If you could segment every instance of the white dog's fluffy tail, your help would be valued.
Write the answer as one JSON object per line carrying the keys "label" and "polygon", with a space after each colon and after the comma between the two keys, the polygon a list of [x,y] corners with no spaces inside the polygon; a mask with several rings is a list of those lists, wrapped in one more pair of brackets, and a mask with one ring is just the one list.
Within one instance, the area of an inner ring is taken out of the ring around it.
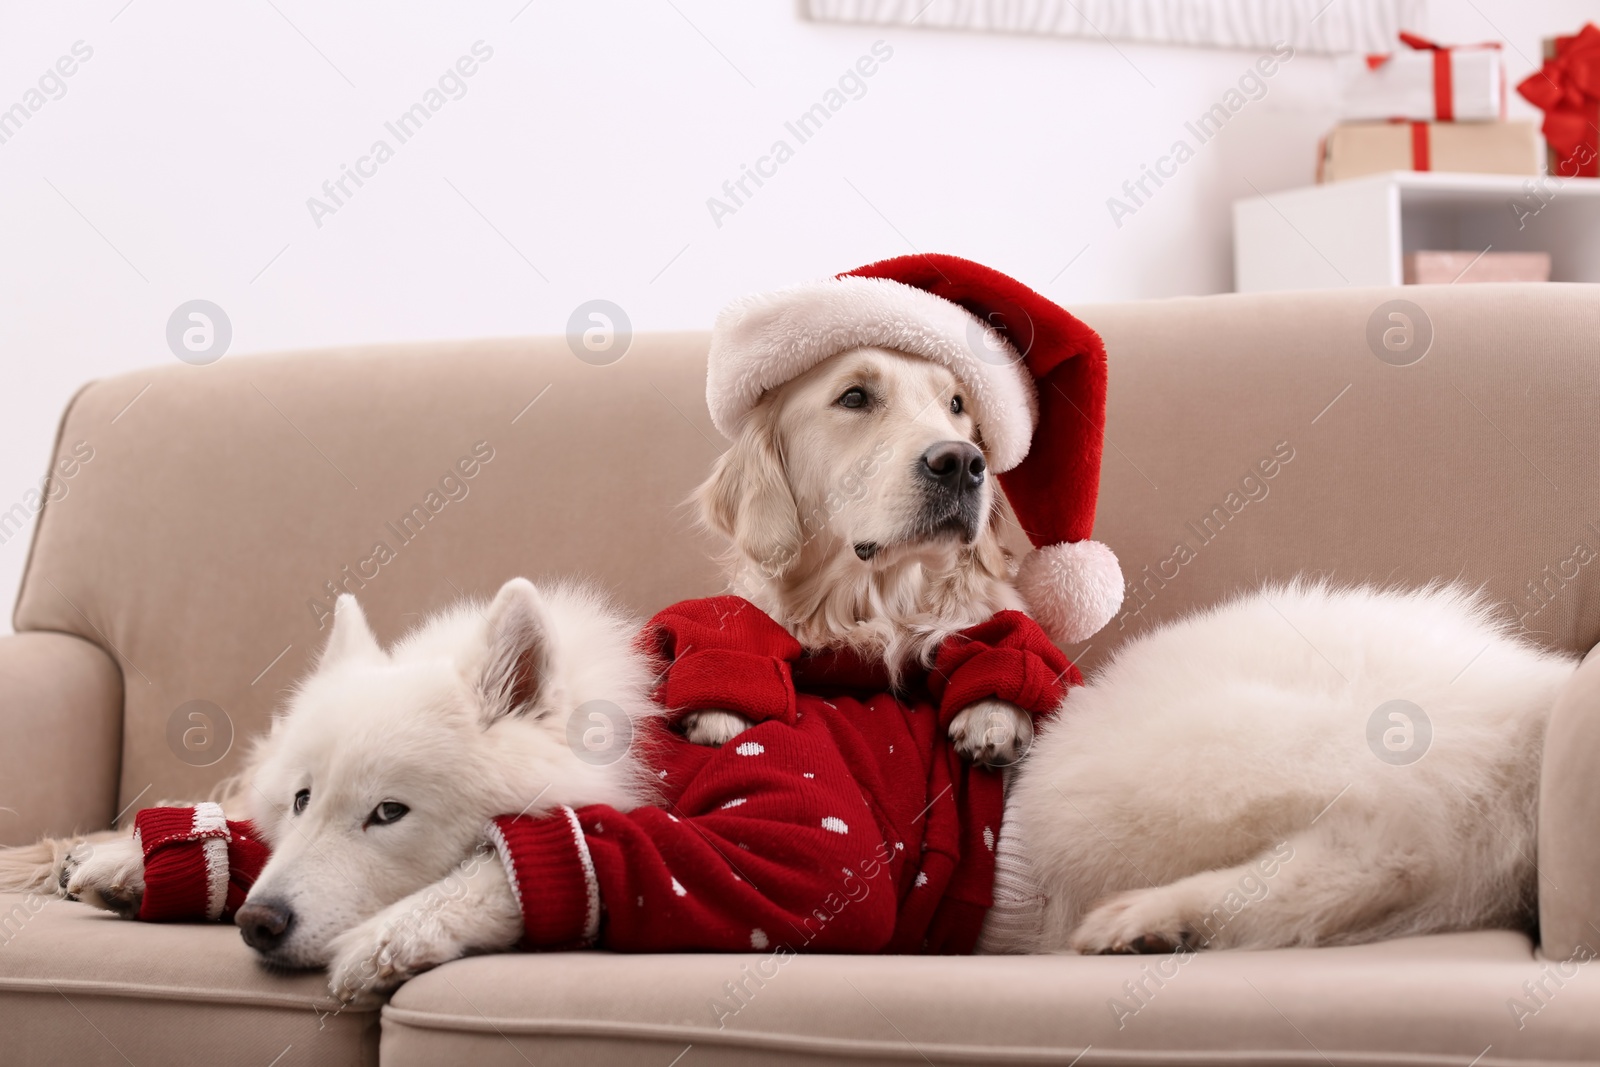
{"label": "white dog's fluffy tail", "polygon": [[84,837],[46,838],[31,845],[0,849],[0,892],[26,892],[60,894],[63,873],[72,849],[89,839]]}

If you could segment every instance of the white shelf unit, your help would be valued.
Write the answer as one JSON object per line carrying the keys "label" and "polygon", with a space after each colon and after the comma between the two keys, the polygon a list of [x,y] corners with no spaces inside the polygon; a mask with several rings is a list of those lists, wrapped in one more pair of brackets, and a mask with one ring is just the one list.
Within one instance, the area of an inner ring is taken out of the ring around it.
{"label": "white shelf unit", "polygon": [[1503,251],[1543,251],[1552,255],[1552,281],[1600,282],[1600,180],[1399,171],[1241,199],[1234,204],[1235,288],[1241,292],[1369,286],[1397,286],[1403,283],[1402,254],[1420,250]]}

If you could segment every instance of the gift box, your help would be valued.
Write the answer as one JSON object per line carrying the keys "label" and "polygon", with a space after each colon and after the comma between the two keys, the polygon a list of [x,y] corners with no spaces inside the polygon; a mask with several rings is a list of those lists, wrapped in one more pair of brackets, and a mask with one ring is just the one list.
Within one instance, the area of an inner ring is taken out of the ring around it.
{"label": "gift box", "polygon": [[1600,29],[1590,22],[1576,35],[1545,40],[1543,68],[1517,85],[1520,94],[1545,113],[1542,130],[1549,147],[1548,160],[1549,172],[1560,177],[1600,177],[1600,134],[1596,134],[1600,123]]}
{"label": "gift box", "polygon": [[1506,118],[1506,70],[1499,43],[1446,47],[1405,32],[1400,39],[1409,48],[1391,54],[1341,57],[1338,67],[1342,80],[1341,119],[1347,121],[1398,119],[1417,121],[1492,121]]}
{"label": "gift box", "polygon": [[1324,140],[1318,182],[1333,182],[1392,170],[1445,171],[1537,176],[1541,169],[1538,131],[1531,122],[1442,123],[1438,122],[1376,122],[1340,124]]}
{"label": "gift box", "polygon": [[1551,256],[1544,252],[1417,251],[1403,255],[1403,279],[1406,284],[1446,284],[1480,282],[1548,282],[1551,271]]}

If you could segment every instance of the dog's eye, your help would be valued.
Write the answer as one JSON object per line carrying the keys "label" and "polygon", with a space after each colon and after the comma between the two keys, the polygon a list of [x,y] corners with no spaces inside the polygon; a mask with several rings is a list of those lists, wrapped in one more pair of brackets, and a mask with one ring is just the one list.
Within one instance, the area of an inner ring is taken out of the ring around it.
{"label": "dog's eye", "polygon": [[869,399],[865,390],[860,387],[852,387],[839,396],[836,402],[839,406],[850,409],[858,409],[866,407]]}
{"label": "dog's eye", "polygon": [[391,801],[385,801],[377,806],[372,812],[367,821],[368,825],[385,825],[394,823],[402,818],[409,812],[409,808],[402,803]]}
{"label": "dog's eye", "polygon": [[950,410],[952,414],[961,414],[964,410],[964,399],[959,395],[955,395],[950,402]]}
{"label": "dog's eye", "polygon": [[297,815],[303,812],[309,803],[310,795],[310,789],[301,789],[295,794],[292,805],[293,813]]}

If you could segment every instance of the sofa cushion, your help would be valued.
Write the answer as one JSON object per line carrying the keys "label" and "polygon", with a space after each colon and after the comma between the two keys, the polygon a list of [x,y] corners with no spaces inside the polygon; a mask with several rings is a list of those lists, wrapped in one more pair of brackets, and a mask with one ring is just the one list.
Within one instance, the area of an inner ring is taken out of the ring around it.
{"label": "sofa cushion", "polygon": [[328,995],[324,973],[273,974],[261,966],[233,927],[210,924],[150,924],[125,921],[85,904],[29,895],[0,895],[0,1063],[33,1065],[254,1064],[261,1067],[374,1064],[377,1060],[377,1015],[370,1011],[343,1010]]}
{"label": "sofa cushion", "polygon": [[[765,1062],[1183,1064],[1219,1063],[1515,1064],[1591,1061],[1595,1052],[1592,1020],[1600,1007],[1600,977],[1579,964],[1545,964],[1522,934],[1494,931],[1405,940],[1351,948],[1201,953],[1188,958],[1051,956],[954,958],[729,955],[623,956],[596,952],[492,956],[459,961],[414,979],[396,993],[383,1015],[382,1062],[395,1067],[453,1061],[482,1065],[635,1064],[664,1067],[692,1045],[686,1064]],[[1522,985],[1543,983],[1549,992],[1535,1002]]]}

